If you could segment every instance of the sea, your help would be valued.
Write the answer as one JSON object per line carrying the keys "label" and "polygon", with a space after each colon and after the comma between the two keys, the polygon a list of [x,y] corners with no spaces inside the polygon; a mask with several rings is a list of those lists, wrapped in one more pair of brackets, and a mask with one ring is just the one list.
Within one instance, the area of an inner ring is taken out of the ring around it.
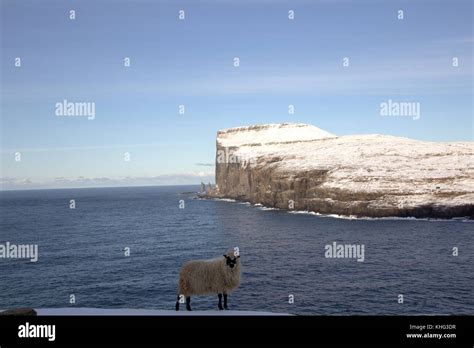
{"label": "sea", "polygon": [[[174,309],[179,269],[182,263],[191,260],[219,257],[228,250],[238,247],[241,255],[241,285],[229,295],[229,309],[312,315],[365,315],[474,314],[474,223],[465,220],[355,219],[282,211],[229,200],[195,199],[199,186],[97,188],[7,191],[0,192],[0,243],[38,245],[38,261],[33,263],[28,259],[0,258],[0,309],[20,307],[47,308],[70,307],[158,309]],[[364,261],[351,257],[327,257],[327,247],[335,244],[340,245],[364,246]],[[193,310],[217,310],[217,296],[192,297]]]}

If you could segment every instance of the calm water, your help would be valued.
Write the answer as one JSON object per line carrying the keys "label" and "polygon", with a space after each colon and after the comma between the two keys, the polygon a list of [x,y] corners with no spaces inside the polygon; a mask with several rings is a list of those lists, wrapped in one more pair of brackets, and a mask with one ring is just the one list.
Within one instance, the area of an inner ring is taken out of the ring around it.
{"label": "calm water", "polygon": [[[458,221],[368,220],[349,220],[265,210],[241,203],[192,199],[180,192],[196,191],[197,187],[171,187],[109,188],[0,192],[0,243],[39,244],[39,261],[0,259],[0,308],[23,306],[44,307],[65,307],[69,305],[69,295],[74,293],[78,307],[173,309],[179,266],[186,260],[219,256],[228,248],[239,246],[242,257],[242,284],[230,298],[231,309],[285,312],[304,314],[474,314],[474,223]],[[324,246],[334,241],[347,244],[365,244],[365,262],[358,262],[354,259],[324,259]],[[194,310],[216,309],[216,300],[212,297],[193,297]],[[124,257],[123,247],[131,247],[131,257]],[[76,199],[76,210],[69,209],[69,199]],[[452,246],[459,247],[459,257],[452,257]],[[397,294],[404,294],[404,304],[397,304]],[[185,209],[178,209],[179,199],[185,199]],[[294,294],[295,304],[288,304],[288,294]]]}

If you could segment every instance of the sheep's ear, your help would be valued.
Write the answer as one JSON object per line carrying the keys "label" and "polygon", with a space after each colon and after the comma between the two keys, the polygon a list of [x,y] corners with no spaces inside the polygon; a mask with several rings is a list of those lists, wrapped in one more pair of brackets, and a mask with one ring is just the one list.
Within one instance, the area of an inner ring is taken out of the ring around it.
{"label": "sheep's ear", "polygon": [[224,254],[223,256],[224,256],[227,260],[228,256]]}

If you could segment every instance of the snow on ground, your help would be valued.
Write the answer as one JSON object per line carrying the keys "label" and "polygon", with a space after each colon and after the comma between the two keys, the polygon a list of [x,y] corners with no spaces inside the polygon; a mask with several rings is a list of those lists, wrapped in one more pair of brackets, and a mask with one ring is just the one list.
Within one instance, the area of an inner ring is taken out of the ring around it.
{"label": "snow on ground", "polygon": [[302,124],[274,124],[269,125],[242,127],[219,131],[217,142],[220,147],[236,146],[234,153],[239,158],[246,159],[251,167],[270,167],[281,173],[290,175],[313,170],[328,171],[321,188],[346,190],[351,192],[380,193],[392,194],[396,205],[403,206],[417,205],[429,202],[436,202],[448,205],[462,204],[464,202],[474,202],[474,142],[430,142],[384,135],[354,135],[337,137],[316,127]]}
{"label": "snow on ground", "polygon": [[258,126],[250,126],[225,129],[218,132],[218,141],[220,145],[225,147],[234,146],[241,146],[245,144],[265,144],[277,141],[278,142],[304,141],[335,137],[335,135],[320,129],[314,126],[304,124],[284,123],[282,124],[270,124]]}
{"label": "snow on ground", "polygon": [[202,311],[191,311],[191,312],[183,310],[178,311],[172,310],[159,310],[137,309],[112,309],[90,308],[75,308],[68,307],[64,308],[43,308],[35,309],[39,316],[283,316],[291,314],[254,311],[237,311],[233,310],[221,311],[216,310]]}

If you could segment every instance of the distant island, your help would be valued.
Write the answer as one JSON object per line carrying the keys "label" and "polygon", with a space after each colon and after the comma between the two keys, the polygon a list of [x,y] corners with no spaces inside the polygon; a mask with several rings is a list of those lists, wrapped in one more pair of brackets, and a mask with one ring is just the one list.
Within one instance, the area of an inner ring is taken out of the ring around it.
{"label": "distant island", "polygon": [[205,197],[228,198],[281,209],[359,217],[404,217],[427,218],[465,218],[474,219],[474,142],[429,142],[385,135],[361,135],[337,136],[313,126],[305,124],[284,123],[239,127],[218,131],[216,145],[216,187],[206,189]]}

